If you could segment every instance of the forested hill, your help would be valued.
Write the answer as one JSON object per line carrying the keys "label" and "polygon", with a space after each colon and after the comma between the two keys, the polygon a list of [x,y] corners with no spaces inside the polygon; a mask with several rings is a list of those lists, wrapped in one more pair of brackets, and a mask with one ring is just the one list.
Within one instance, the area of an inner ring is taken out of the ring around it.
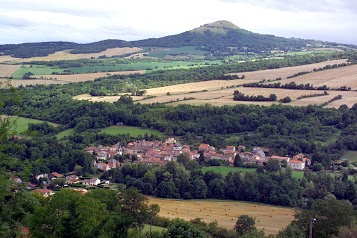
{"label": "forested hill", "polygon": [[80,44],[68,42],[53,42],[31,43],[4,45],[0,45],[0,54],[11,55],[17,57],[26,58],[38,56],[45,56],[60,50],[71,50],[71,53],[77,54],[80,53],[97,53],[105,50],[109,48],[122,47],[171,47],[194,46],[198,49],[204,50],[211,54],[216,56],[233,55],[239,52],[254,52],[259,53],[274,50],[293,51],[297,51],[309,48],[320,47],[329,47],[357,48],[357,46],[312,40],[308,40],[293,38],[287,38],[255,33],[242,29],[227,21],[218,21],[213,23],[204,25],[189,31],[184,32],[176,35],[167,36],[159,38],[154,38],[135,41],[126,41],[113,39],[84,44]]}

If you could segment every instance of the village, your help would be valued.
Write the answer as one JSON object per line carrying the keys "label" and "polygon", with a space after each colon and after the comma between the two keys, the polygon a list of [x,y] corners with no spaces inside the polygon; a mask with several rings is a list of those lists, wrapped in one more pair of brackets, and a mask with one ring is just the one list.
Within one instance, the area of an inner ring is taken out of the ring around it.
{"label": "village", "polygon": [[217,149],[209,144],[200,144],[197,150],[191,150],[190,146],[178,144],[174,138],[169,138],[163,142],[161,141],[150,141],[142,140],[128,143],[126,147],[122,146],[118,143],[112,146],[104,146],[100,145],[96,147],[87,147],[85,150],[96,158],[93,162],[93,164],[96,168],[102,171],[107,171],[118,167],[122,164],[114,158],[119,155],[128,155],[136,157],[135,163],[142,162],[150,165],[154,164],[163,165],[170,161],[176,161],[179,155],[184,155],[192,160],[199,159],[200,155],[203,155],[205,161],[212,160],[219,160],[230,166],[233,166],[234,160],[237,155],[239,155],[243,164],[244,165],[259,166],[264,166],[270,159],[274,159],[284,163],[288,166],[295,170],[304,170],[307,165],[310,165],[310,159],[306,158],[303,154],[298,154],[291,158],[286,156],[284,157],[275,155],[269,156],[265,155],[270,151],[266,148],[255,147],[250,151],[246,151],[246,147],[242,145],[236,146],[227,146],[224,148]]}
{"label": "village", "polygon": [[[241,159],[242,165],[254,167],[261,166],[265,166],[268,161],[273,159],[279,161],[280,165],[288,166],[295,170],[304,171],[305,167],[310,165],[310,159],[306,158],[303,154],[298,154],[293,157],[283,156],[285,157],[275,155],[267,156],[269,149],[267,148],[254,147],[251,151],[246,151],[246,147],[242,145],[236,146],[228,146],[218,149],[208,144],[200,144],[197,149],[191,150],[190,146],[180,144],[173,138],[169,138],[164,141],[153,141],[139,140],[131,142],[124,146],[120,143],[110,146],[97,145],[85,148],[85,151],[93,156],[92,166],[99,171],[105,172],[120,167],[129,161],[120,161],[119,157],[126,156],[131,161],[128,163],[147,163],[149,166],[154,165],[164,165],[171,161],[176,161],[179,156],[182,155],[192,160],[197,160],[203,157],[205,162],[212,160],[216,160],[220,161],[227,166],[233,166],[237,154]],[[97,177],[87,178],[81,178],[73,172],[66,175],[61,174],[57,172],[53,172],[49,174],[41,174],[36,176],[37,184],[29,183],[27,188],[46,197],[54,194],[50,186],[54,184],[58,187],[58,181],[62,181],[61,185],[82,193],[88,192],[87,188],[99,186],[109,186],[110,182],[107,180],[101,180]],[[23,182],[20,178],[16,177],[10,179],[17,183]]]}

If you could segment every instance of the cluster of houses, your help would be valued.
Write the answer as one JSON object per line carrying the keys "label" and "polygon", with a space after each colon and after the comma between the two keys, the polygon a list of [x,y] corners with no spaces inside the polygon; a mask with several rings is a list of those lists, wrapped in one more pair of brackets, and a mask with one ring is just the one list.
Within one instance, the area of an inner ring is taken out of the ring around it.
{"label": "cluster of houses", "polygon": [[[128,157],[134,156],[137,160],[134,162],[143,162],[149,165],[156,164],[163,165],[170,161],[176,161],[179,155],[184,155],[192,160],[202,158],[202,154],[205,161],[212,160],[218,160],[222,161],[226,164],[233,165],[235,157],[239,155],[241,159],[241,163],[245,165],[265,165],[271,159],[280,161],[280,164],[285,164],[295,170],[304,170],[306,166],[310,166],[310,159],[306,158],[303,154],[299,154],[292,157],[285,156],[285,157],[273,155],[269,156],[269,149],[265,148],[255,147],[250,151],[246,151],[246,147],[242,145],[236,146],[226,146],[226,148],[218,149],[208,144],[200,144],[197,149],[191,150],[190,146],[180,144],[173,138],[169,138],[165,141],[146,141],[144,140],[131,142],[124,146],[119,143],[112,146],[105,146],[87,147],[85,150],[94,156],[93,164],[98,170],[105,171],[120,167],[121,163],[117,160],[118,156],[129,155]],[[47,197],[53,194],[52,190],[48,188],[50,182],[59,179],[68,187],[84,194],[88,190],[72,185],[81,184],[89,187],[96,186],[100,184],[109,184],[109,181],[102,181],[95,177],[93,178],[81,179],[72,172],[66,176],[57,172],[53,172],[49,174],[41,174],[36,177],[38,184],[29,183],[27,187],[35,192]],[[10,179],[15,183],[22,183],[21,179],[16,176]]]}
{"label": "cluster of houses", "polygon": [[232,165],[237,154],[241,157],[242,163],[246,165],[265,165],[271,158],[279,161],[285,163],[293,169],[298,170],[304,170],[306,165],[310,165],[310,159],[306,158],[303,154],[298,154],[292,158],[273,155],[271,156],[267,156],[269,149],[257,147],[248,152],[245,146],[241,145],[237,147],[233,146],[227,146],[224,148],[218,150],[214,147],[208,144],[200,144],[197,150],[191,150],[190,146],[180,144],[173,138],[169,138],[164,141],[147,141],[145,140],[130,142],[125,147],[118,143],[112,146],[104,146],[100,145],[96,147],[87,147],[85,150],[97,158],[92,162],[96,168],[102,171],[107,171],[115,168],[120,167],[120,163],[116,160],[117,156],[126,155],[135,156],[138,162],[144,162],[150,165],[154,164],[163,165],[170,161],[176,161],[178,156],[182,154],[193,160],[200,158],[201,154],[203,154],[205,160],[220,160]]}

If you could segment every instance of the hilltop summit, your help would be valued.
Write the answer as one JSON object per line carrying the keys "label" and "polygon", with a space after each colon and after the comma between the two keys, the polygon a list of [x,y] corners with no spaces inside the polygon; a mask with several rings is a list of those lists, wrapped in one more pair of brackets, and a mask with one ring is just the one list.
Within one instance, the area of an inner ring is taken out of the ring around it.
{"label": "hilltop summit", "polygon": [[214,23],[205,24],[197,28],[192,29],[191,32],[205,33],[204,32],[208,31],[216,33],[226,33],[228,29],[229,30],[237,30],[241,29],[241,28],[230,22],[225,20],[219,20],[221,21],[212,22]]}

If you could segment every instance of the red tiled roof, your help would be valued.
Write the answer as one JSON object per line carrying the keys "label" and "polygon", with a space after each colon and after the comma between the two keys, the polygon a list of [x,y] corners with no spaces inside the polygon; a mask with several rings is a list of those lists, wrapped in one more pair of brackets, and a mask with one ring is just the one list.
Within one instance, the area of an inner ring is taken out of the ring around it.
{"label": "red tiled roof", "polygon": [[63,175],[56,172],[52,172],[51,174],[58,178],[62,178],[63,176]]}

